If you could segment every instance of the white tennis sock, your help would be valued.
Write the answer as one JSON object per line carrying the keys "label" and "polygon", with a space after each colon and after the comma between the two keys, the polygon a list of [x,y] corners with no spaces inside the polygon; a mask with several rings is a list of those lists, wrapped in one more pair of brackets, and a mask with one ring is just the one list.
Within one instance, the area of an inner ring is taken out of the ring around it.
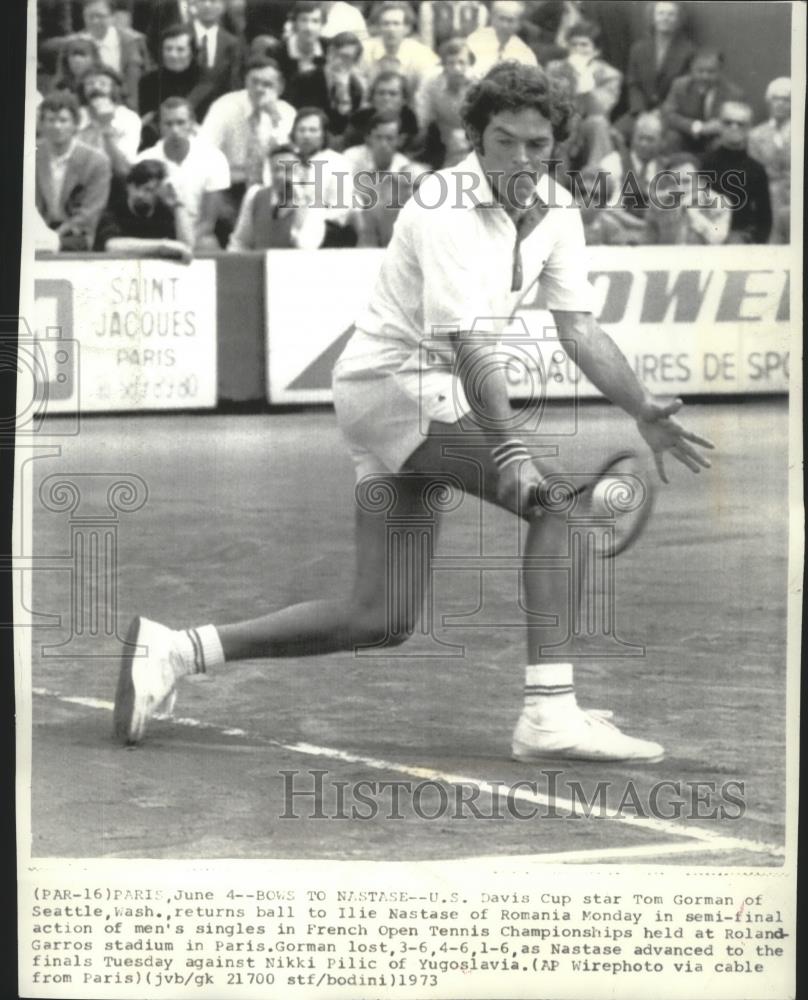
{"label": "white tennis sock", "polygon": [[541,725],[551,724],[557,721],[562,722],[570,715],[579,712],[573,686],[573,667],[572,663],[556,662],[549,663],[531,664],[526,666],[525,690],[525,710],[532,720]]}
{"label": "white tennis sock", "polygon": [[206,673],[209,668],[223,665],[225,661],[223,649],[215,626],[210,625],[200,627],[174,631],[174,637],[177,650],[180,654],[185,674]]}

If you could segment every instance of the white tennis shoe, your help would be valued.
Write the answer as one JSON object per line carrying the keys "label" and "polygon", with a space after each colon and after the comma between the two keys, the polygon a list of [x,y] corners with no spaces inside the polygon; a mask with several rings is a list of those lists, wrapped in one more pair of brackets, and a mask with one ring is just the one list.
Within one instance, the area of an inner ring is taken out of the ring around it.
{"label": "white tennis shoe", "polygon": [[520,762],[546,759],[565,760],[620,761],[642,763],[650,763],[662,760],[665,752],[661,744],[625,735],[611,720],[612,712],[579,709],[554,728],[540,726],[525,709],[518,721],[513,735],[512,757]]}
{"label": "white tennis shoe", "polygon": [[[113,725],[115,738],[127,744],[136,744],[142,740],[148,720],[158,713],[171,716],[176,698],[176,681],[184,672],[181,656],[176,648],[172,630],[143,617],[136,617],[130,625],[126,638],[127,645],[123,653],[114,704]],[[134,654],[133,646],[145,647],[145,653]]]}

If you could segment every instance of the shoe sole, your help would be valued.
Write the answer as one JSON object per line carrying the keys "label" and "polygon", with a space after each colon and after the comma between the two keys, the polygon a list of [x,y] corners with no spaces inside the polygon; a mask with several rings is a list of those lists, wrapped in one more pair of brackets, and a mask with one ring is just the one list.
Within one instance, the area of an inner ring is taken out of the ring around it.
{"label": "shoe sole", "polygon": [[141,628],[141,618],[137,615],[130,624],[125,639],[125,647],[122,657],[115,698],[113,716],[113,730],[115,739],[127,745],[136,745],[142,737],[142,726],[135,727],[135,690],[133,676],[133,656]]}
{"label": "shoe sole", "polygon": [[512,750],[511,759],[523,763],[540,762],[563,763],[569,761],[574,761],[610,763],[648,764],[661,762],[666,757],[664,752],[651,757],[642,757],[591,755],[585,755],[573,752],[555,751],[548,751],[544,753],[540,751],[531,750],[523,752]]}

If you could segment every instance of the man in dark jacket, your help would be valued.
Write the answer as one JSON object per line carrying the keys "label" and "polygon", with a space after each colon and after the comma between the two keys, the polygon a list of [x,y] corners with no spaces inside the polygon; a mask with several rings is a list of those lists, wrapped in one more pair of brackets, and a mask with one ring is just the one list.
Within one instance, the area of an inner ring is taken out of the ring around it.
{"label": "man in dark jacket", "polygon": [[689,74],[675,80],[663,105],[662,110],[669,133],[668,146],[670,150],[681,149],[691,152],[702,153],[713,147],[722,128],[718,115],[719,110],[725,101],[742,100],[743,94],[739,87],[724,77],[722,72],[723,58],[720,52],[712,49],[702,49],[694,55]]}
{"label": "man in dark jacket", "polygon": [[659,2],[653,5],[651,32],[645,37],[636,41],[631,47],[626,74],[626,82],[630,115],[635,116],[644,111],[656,109],[666,98],[675,79],[687,74],[694,51],[694,45],[681,32],[681,11],[679,3]]}
{"label": "man in dark jacket", "polygon": [[721,131],[717,148],[702,158],[702,172],[709,172],[709,188],[727,197],[732,213],[732,220],[727,243],[764,244],[768,242],[772,226],[772,214],[768,178],[765,167],[747,153],[747,142],[752,123],[752,109],[742,102],[728,101],[720,106]]}

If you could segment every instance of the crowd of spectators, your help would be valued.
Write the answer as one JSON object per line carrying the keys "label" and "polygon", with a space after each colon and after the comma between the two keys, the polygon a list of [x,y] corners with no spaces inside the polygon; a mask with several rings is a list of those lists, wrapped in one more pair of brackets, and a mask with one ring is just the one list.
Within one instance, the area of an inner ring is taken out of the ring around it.
{"label": "crowd of spectators", "polygon": [[579,195],[588,242],[614,245],[788,242],[790,191],[790,79],[772,79],[765,93],[768,116],[755,124],[749,97],[724,71],[722,53],[690,36],[681,3],[649,2],[646,34],[634,38],[623,5],[597,0],[469,0],[330,2],[271,0],[38,0],[38,135],[36,168],[37,246],[60,251],[100,251],[186,259],[196,250],[386,246],[398,212],[426,172],[459,165],[472,150],[460,114],[467,91],[489,68],[506,59],[540,67],[575,107],[570,136],[553,152],[556,177]]}

